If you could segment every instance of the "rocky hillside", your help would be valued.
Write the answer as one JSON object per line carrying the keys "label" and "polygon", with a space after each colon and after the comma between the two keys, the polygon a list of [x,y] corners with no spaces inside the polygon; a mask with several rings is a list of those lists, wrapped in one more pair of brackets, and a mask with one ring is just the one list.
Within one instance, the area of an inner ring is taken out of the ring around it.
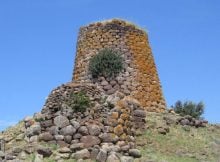
{"label": "rocky hillside", "polygon": [[[132,161],[141,162],[211,162],[218,162],[220,159],[220,125],[207,124],[206,122],[198,121],[188,116],[186,117],[182,117],[172,112],[156,113],[148,112],[146,118],[146,123],[145,130],[137,132],[136,144],[138,149],[134,149],[130,151],[130,154],[134,155],[139,158],[134,158],[131,156],[123,156],[119,153],[110,155],[106,161],[116,161],[128,162]],[[8,159],[4,161],[29,162],[50,162],[61,161],[65,162],[84,161],[97,161],[85,158],[91,158],[92,155],[89,149],[80,149],[81,145],[76,145],[72,144],[70,148],[66,147],[61,147],[55,144],[43,141],[30,143],[25,134],[26,130],[25,125],[27,121],[32,121],[33,118],[29,117],[23,120],[13,127],[7,129],[0,134],[0,139],[5,138],[5,154],[0,150],[0,157],[4,162],[3,157]],[[105,151],[108,152],[113,149],[111,145],[105,144],[102,147],[104,153],[101,155],[102,159],[105,155]],[[126,145],[117,148],[121,150],[126,149]],[[76,157],[77,156],[78,160],[75,160],[71,157]],[[142,151],[140,156],[138,150]],[[89,142],[96,142],[95,141],[87,141]]]}

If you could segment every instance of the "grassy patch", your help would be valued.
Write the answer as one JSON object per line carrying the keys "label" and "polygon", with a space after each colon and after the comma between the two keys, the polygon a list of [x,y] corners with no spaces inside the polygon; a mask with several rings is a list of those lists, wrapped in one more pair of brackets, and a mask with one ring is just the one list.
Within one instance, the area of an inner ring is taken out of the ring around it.
{"label": "grassy patch", "polygon": [[175,161],[182,162],[187,162],[210,161],[217,161],[219,157],[220,145],[216,144],[216,140],[220,139],[220,130],[216,129],[215,131],[211,131],[211,126],[203,128],[197,128],[191,127],[190,131],[185,131],[181,125],[169,125],[170,132],[166,135],[158,134],[156,128],[159,125],[164,124],[163,115],[159,115],[155,113],[150,113],[147,117],[147,123],[149,127],[146,131],[142,136],[138,137],[137,142],[140,143],[145,143],[146,146],[140,147],[143,156],[142,159],[150,159],[156,161],[162,161],[177,162]]}

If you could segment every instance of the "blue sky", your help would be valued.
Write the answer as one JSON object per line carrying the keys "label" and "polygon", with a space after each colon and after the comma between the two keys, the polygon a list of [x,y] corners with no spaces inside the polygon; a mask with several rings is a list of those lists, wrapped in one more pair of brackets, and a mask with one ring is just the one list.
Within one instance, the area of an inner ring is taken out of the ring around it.
{"label": "blue sky", "polygon": [[164,93],[165,98],[169,107],[178,100],[191,100],[196,102],[203,101],[206,106],[204,117],[213,123],[220,122],[220,109],[219,105],[220,99],[220,40],[220,1],[216,0],[170,0],[166,1],[158,0],[82,0],[78,1],[68,0],[39,0],[35,1],[25,0],[0,0],[0,71],[1,77],[0,92],[0,130],[22,119],[26,116],[40,111],[50,91],[61,84],[71,80],[73,65],[76,49],[76,41],[79,27],[95,21],[103,20],[113,18],[122,18],[133,22],[147,30]]}

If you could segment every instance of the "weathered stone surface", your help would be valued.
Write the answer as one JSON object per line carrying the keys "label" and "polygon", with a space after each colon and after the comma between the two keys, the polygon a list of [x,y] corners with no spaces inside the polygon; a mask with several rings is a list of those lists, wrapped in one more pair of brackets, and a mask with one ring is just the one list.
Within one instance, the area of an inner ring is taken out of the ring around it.
{"label": "weathered stone surface", "polygon": [[60,115],[54,118],[54,124],[60,128],[62,128],[69,125],[69,121],[67,117]]}
{"label": "weathered stone surface", "polygon": [[37,124],[33,125],[31,127],[27,128],[26,132],[26,136],[30,136],[39,135],[41,132],[41,126]]}
{"label": "weathered stone surface", "polygon": [[45,147],[41,146],[38,146],[37,151],[37,153],[43,155],[43,157],[47,157],[51,156],[52,152],[50,148]]}
{"label": "weathered stone surface", "polygon": [[111,153],[108,157],[106,162],[120,162],[119,158],[117,157],[115,153]]}
{"label": "weathered stone surface", "polygon": [[140,158],[141,157],[141,153],[140,150],[136,149],[130,149],[129,151],[129,155],[134,157],[135,158]]}
{"label": "weathered stone surface", "polygon": [[72,120],[70,121],[73,126],[76,130],[80,127],[80,123],[74,120]]}
{"label": "weathered stone surface", "polygon": [[40,122],[41,126],[41,127],[45,127],[45,128],[53,126],[53,124],[52,120],[45,120]]}
{"label": "weathered stone surface", "polygon": [[86,135],[88,136],[83,136],[80,140],[80,142],[84,144],[84,147],[88,148],[92,146],[100,144],[101,141],[100,140],[97,136]]}
{"label": "weathered stone surface", "polygon": [[80,150],[84,148],[84,143],[75,143],[71,145],[70,148],[72,151]]}
{"label": "weathered stone surface", "polygon": [[183,125],[188,125],[189,124],[189,120],[188,119],[184,119],[180,121],[180,124]]}
{"label": "weathered stone surface", "polygon": [[146,111],[142,110],[136,110],[133,112],[134,116],[136,116],[144,118],[146,117]]}
{"label": "weathered stone surface", "polygon": [[54,136],[57,141],[60,141],[64,139],[64,136],[62,135],[56,135]]}
{"label": "weathered stone surface", "polygon": [[121,156],[120,158],[121,162],[133,162],[134,160],[134,158],[130,156]]}
{"label": "weathered stone surface", "polygon": [[52,126],[52,127],[45,129],[48,131],[49,131],[50,134],[54,135],[58,135],[59,133],[59,127],[55,126]]}
{"label": "weathered stone surface", "polygon": [[83,135],[88,135],[89,133],[88,128],[86,126],[82,126],[78,129],[78,133],[82,134]]}
{"label": "weathered stone surface", "polygon": [[76,131],[76,129],[71,125],[69,125],[61,129],[60,133],[65,136],[67,135],[71,135],[72,136]]}
{"label": "weathered stone surface", "polygon": [[86,149],[82,149],[84,150],[77,151],[77,152],[72,154],[72,156],[73,158],[78,160],[79,159],[86,159],[90,158],[90,152]]}
{"label": "weathered stone surface", "polygon": [[31,136],[29,141],[31,142],[29,143],[35,143],[39,141],[39,136],[35,135],[36,136]]}
{"label": "weathered stone surface", "polygon": [[91,151],[91,153],[90,158],[94,160],[96,160],[96,158],[99,152],[99,149],[93,147]]}
{"label": "weathered stone surface", "polygon": [[[104,23],[95,23],[81,28],[78,40],[76,59],[73,76],[73,81],[82,82],[93,82],[90,76],[88,76],[86,69],[88,69],[89,63],[88,58],[91,58],[99,52],[103,47],[117,49],[121,55],[124,61],[124,71],[117,76],[115,80],[106,78],[100,79],[99,77],[97,84],[104,90],[106,94],[111,94],[115,91],[113,91],[117,85],[122,85],[117,89],[125,95],[133,94],[134,98],[140,101],[141,106],[148,110],[153,110],[158,112],[163,111],[166,107],[165,101],[162,92],[156,68],[152,54],[151,48],[149,48],[149,44],[147,35],[144,31],[132,27],[123,20],[112,20]],[[105,32],[110,30],[111,30],[110,35]],[[116,21],[120,21],[120,24],[115,24]],[[144,99],[143,96],[147,96]],[[108,27],[110,26],[115,26],[114,27]]]}
{"label": "weathered stone surface", "polygon": [[106,151],[102,149],[101,149],[98,154],[96,158],[97,161],[100,162],[105,162],[107,158],[107,151]]}
{"label": "weathered stone surface", "polygon": [[39,135],[39,139],[47,142],[48,141],[50,141],[54,139],[54,138],[49,132],[45,132]]}
{"label": "weathered stone surface", "polygon": [[64,148],[61,148],[57,151],[60,153],[70,153],[71,152],[70,148],[66,147],[62,147]]}
{"label": "weathered stone surface", "polygon": [[97,125],[91,124],[93,125],[90,125],[88,126],[89,134],[94,136],[98,136],[101,132],[101,130],[99,126]]}
{"label": "weathered stone surface", "polygon": [[104,142],[111,142],[115,143],[119,140],[118,136],[112,133],[104,133],[99,136],[102,140]]}
{"label": "weathered stone surface", "polygon": [[64,136],[64,141],[69,144],[70,144],[72,140],[72,136],[70,135],[66,135],[68,136]]}
{"label": "weathered stone surface", "polygon": [[119,125],[114,128],[114,133],[119,136],[122,134],[123,134],[123,126],[121,125]]}

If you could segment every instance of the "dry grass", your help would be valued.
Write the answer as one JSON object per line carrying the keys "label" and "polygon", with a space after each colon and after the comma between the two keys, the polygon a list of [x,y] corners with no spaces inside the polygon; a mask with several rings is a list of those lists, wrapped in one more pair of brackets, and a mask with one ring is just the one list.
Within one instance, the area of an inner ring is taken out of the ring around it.
{"label": "dry grass", "polygon": [[165,161],[172,162],[202,162],[200,161],[214,162],[220,159],[220,154],[219,156],[220,148],[220,142],[215,142],[220,140],[220,130],[215,127],[210,125],[205,128],[197,128],[191,127],[189,131],[185,131],[181,125],[173,125],[175,124],[169,126],[170,131],[168,134],[164,135],[157,133],[156,128],[159,124],[160,125],[164,124],[163,116],[167,114],[160,115],[153,113],[149,113],[147,119],[147,124],[151,127],[146,130],[145,134],[139,137],[138,138],[138,143],[145,143],[145,146],[141,147],[142,152],[143,156],[142,159],[148,159],[159,162]]}

